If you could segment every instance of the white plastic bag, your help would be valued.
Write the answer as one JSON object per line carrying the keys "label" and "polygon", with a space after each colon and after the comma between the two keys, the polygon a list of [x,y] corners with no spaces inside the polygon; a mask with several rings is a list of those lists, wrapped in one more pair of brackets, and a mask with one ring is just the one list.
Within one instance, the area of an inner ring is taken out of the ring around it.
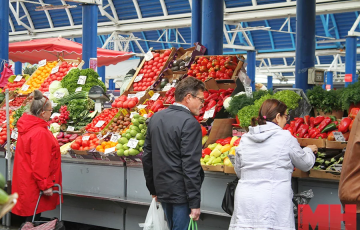
{"label": "white plastic bag", "polygon": [[157,206],[155,198],[153,198],[145,220],[145,223],[139,224],[140,227],[143,227],[143,230],[169,230],[167,223],[165,219],[164,212],[161,204],[160,204],[158,209]]}

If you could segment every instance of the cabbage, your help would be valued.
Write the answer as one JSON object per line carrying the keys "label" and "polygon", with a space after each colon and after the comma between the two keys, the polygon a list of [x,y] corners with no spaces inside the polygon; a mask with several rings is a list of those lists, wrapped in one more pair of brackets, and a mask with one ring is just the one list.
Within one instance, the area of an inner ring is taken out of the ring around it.
{"label": "cabbage", "polygon": [[61,82],[59,81],[54,81],[50,84],[49,88],[49,92],[52,93],[53,93],[59,89],[62,88]]}
{"label": "cabbage", "polygon": [[50,131],[53,133],[59,132],[60,130],[60,125],[57,123],[54,123],[50,124]]}

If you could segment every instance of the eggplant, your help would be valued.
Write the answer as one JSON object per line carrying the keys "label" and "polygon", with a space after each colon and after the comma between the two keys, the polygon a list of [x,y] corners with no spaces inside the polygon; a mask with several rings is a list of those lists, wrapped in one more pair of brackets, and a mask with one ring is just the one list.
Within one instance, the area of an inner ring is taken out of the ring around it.
{"label": "eggplant", "polygon": [[191,59],[191,57],[187,57],[183,60],[186,62],[189,62]]}
{"label": "eggplant", "polygon": [[183,61],[179,64],[180,68],[181,66],[185,66],[186,63]]}
{"label": "eggplant", "polygon": [[173,65],[174,67],[179,66],[179,65],[182,60],[175,60],[173,63]]}
{"label": "eggplant", "polygon": [[179,66],[175,66],[170,69],[173,71],[178,71],[179,70]]}
{"label": "eggplant", "polygon": [[58,139],[63,138],[64,137],[64,133],[63,132],[59,132],[59,134],[55,137]]}
{"label": "eggplant", "polygon": [[184,66],[180,66],[180,70],[186,70],[186,67]]}

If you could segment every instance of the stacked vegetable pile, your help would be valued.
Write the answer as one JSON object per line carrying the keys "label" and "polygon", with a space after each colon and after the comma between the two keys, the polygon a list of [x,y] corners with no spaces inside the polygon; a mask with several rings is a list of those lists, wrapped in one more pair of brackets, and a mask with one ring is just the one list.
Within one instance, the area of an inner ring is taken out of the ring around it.
{"label": "stacked vegetable pile", "polygon": [[221,79],[231,79],[232,76],[238,64],[238,60],[236,56],[224,56],[218,55],[220,56],[212,56],[209,58],[202,56],[197,59],[195,63],[191,65],[191,69],[187,73],[188,76],[192,76],[204,82],[208,77],[213,78],[218,80]]}
{"label": "stacked vegetable pile", "polygon": [[317,113],[321,111],[324,113],[332,113],[333,110],[337,111],[342,110],[342,103],[339,99],[341,95],[343,90],[328,90],[330,91],[325,90],[320,86],[316,86],[309,90],[308,90],[306,94],[308,98],[310,103],[314,108],[316,113],[315,115],[319,115]]}
{"label": "stacked vegetable pile", "polygon": [[223,139],[219,139],[214,143],[207,146],[207,148],[203,149],[202,152],[202,157],[200,161],[202,165],[221,165],[232,166],[232,165],[229,158],[228,159],[228,154],[235,155],[235,148],[239,145],[241,138],[235,136],[233,137],[228,137]]}
{"label": "stacked vegetable pile", "polygon": [[120,97],[116,98],[114,102],[112,103],[112,107],[115,108],[126,108],[130,109],[135,107],[138,104],[139,100],[137,97],[133,97],[129,98],[125,95],[121,95]]}
{"label": "stacked vegetable pile", "polygon": [[81,136],[76,137],[75,142],[72,143],[70,147],[74,150],[86,151],[88,150],[95,149],[98,144],[99,144],[99,140],[95,134],[90,134],[88,133]]}
{"label": "stacked vegetable pile", "polygon": [[67,143],[72,142],[79,136],[76,134],[69,134],[65,132],[59,132],[56,137],[57,141],[58,139],[59,146],[62,146]]}
{"label": "stacked vegetable pile", "polygon": [[[30,76],[26,74],[24,74],[20,80],[18,79],[16,75],[13,75],[8,78],[8,82],[4,88],[2,89],[10,89],[8,90],[13,91],[21,88],[26,81]],[[14,80],[16,79],[17,81]]]}
{"label": "stacked vegetable pile", "polygon": [[104,109],[99,115],[94,118],[92,122],[86,125],[85,128],[88,132],[99,132],[104,129],[109,122],[113,119],[118,112],[118,109],[114,108],[110,109]]}
{"label": "stacked vegetable pile", "polygon": [[315,164],[313,168],[315,170],[322,170],[339,171],[336,166],[341,166],[341,165],[343,162],[345,151],[346,150],[341,150],[340,154],[339,151],[327,151],[326,153],[322,153],[320,152],[316,154],[317,158],[316,159]]}
{"label": "stacked vegetable pile", "polygon": [[[17,108],[21,106],[24,102],[26,99],[26,97],[22,96],[16,96],[18,97],[13,98],[15,99],[9,100],[9,107],[13,108],[11,107],[13,107]],[[6,106],[6,104],[4,104],[2,108],[5,108]]]}
{"label": "stacked vegetable pile", "polygon": [[121,133],[130,125],[131,119],[129,114],[127,114],[124,116],[121,115],[117,118],[113,118],[112,122],[103,130],[103,134],[110,132],[115,133]]}
{"label": "stacked vegetable pile", "polygon": [[[104,83],[100,80],[99,81],[99,76],[97,72],[96,72],[92,69],[86,69],[80,70],[76,68],[69,71],[69,72],[61,81],[61,85],[62,87],[67,89],[69,93],[73,93],[80,87],[82,88],[78,91],[82,91],[89,92],[92,87],[97,85],[103,88],[104,92],[106,92],[106,88]],[[78,81],[80,76],[86,76],[86,79],[85,84],[78,84]]]}

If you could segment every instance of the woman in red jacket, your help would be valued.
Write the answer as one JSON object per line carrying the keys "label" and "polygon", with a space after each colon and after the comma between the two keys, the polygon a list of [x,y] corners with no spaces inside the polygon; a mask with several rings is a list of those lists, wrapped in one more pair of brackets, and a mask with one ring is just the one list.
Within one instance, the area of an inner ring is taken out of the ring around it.
{"label": "woman in red jacket", "polygon": [[30,114],[25,114],[17,121],[18,135],[14,162],[12,192],[20,194],[16,206],[12,209],[12,213],[21,216],[27,217],[26,221],[31,221],[40,191],[43,191],[45,196],[42,196],[37,211],[36,219],[39,219],[42,212],[55,209],[59,202],[59,198],[57,193],[53,193],[53,184],[62,184],[61,163],[61,157],[60,148],[57,141],[49,130],[47,122],[50,118],[52,111],[51,101],[39,91],[35,89],[34,94],[34,98],[30,106]]}

